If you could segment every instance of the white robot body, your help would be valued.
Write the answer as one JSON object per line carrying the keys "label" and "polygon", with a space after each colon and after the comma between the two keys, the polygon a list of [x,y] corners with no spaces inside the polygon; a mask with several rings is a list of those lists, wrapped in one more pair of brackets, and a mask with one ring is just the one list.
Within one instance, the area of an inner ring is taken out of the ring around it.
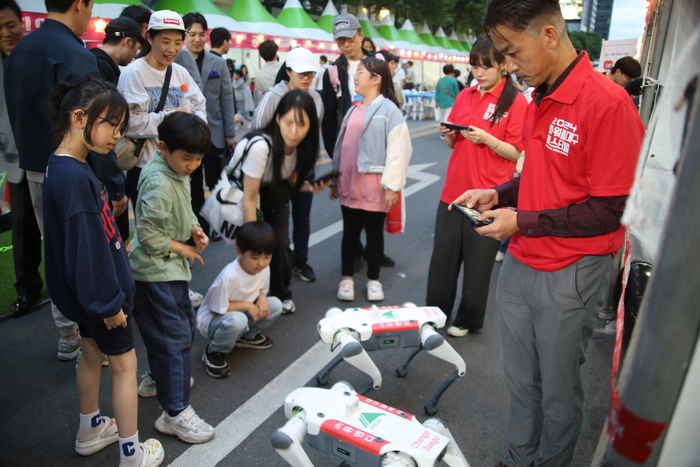
{"label": "white robot body", "polygon": [[422,424],[413,415],[358,394],[348,384],[339,382],[329,390],[317,388],[300,388],[292,392],[285,401],[285,415],[291,420],[272,436],[272,445],[294,467],[308,467],[313,465],[299,444],[304,440],[299,430],[307,429],[309,445],[327,454],[340,459],[352,466],[373,467],[433,467],[443,458],[448,465],[455,467],[470,467],[449,432],[439,420],[431,419]]}

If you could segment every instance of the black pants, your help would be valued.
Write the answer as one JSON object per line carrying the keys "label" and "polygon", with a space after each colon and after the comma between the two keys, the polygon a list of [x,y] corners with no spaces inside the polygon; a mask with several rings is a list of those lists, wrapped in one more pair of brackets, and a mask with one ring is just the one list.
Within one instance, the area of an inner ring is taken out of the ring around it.
{"label": "black pants", "polygon": [[269,295],[274,296],[283,301],[292,298],[292,293],[289,289],[292,275],[292,253],[289,245],[289,226],[290,208],[288,203],[273,213],[267,212],[263,212],[264,220],[271,225],[275,234],[276,240],[276,245],[270,265],[270,282]]}
{"label": "black pants", "polygon": [[13,248],[12,248],[16,281],[14,285],[18,294],[37,294],[41,292],[43,286],[43,282],[39,272],[41,261],[41,235],[35,215],[26,177],[18,184],[9,183],[12,208],[11,215],[12,236]]}
{"label": "black pants", "polygon": [[222,156],[225,148],[217,148],[213,145],[209,152],[204,157],[200,166],[190,175],[191,197],[192,208],[204,232],[210,236],[210,227],[208,223],[199,213],[205,201],[203,185],[205,181],[207,186],[211,191],[217,183],[220,177],[222,168]]}
{"label": "black pants", "polygon": [[367,276],[369,280],[378,280],[384,251],[384,239],[383,232],[386,213],[361,210],[347,207],[341,205],[343,220],[343,234],[341,248],[342,270],[342,276],[354,276],[354,264],[357,253],[357,247],[361,233],[364,227],[367,240],[365,250],[365,255],[368,261],[368,267]]}
{"label": "black pants", "polygon": [[500,244],[497,240],[479,235],[474,229],[469,221],[456,211],[447,211],[447,204],[441,201],[439,204],[436,218],[434,244],[429,270],[426,302],[426,306],[438,306],[450,319],[456,296],[460,266],[463,266],[463,278],[461,299],[453,325],[475,330],[483,327],[491,273]]}
{"label": "black pants", "polygon": [[293,259],[294,266],[300,266],[306,263],[308,259],[310,230],[310,216],[313,199],[314,194],[309,192],[297,192],[292,195],[291,199],[293,230],[292,237],[294,246]]}
{"label": "black pants", "polygon": [[126,193],[131,202],[134,211],[134,215],[136,215],[136,207],[138,195],[138,183],[140,175],[142,168],[138,167],[134,167],[128,171],[127,170],[125,187]]}

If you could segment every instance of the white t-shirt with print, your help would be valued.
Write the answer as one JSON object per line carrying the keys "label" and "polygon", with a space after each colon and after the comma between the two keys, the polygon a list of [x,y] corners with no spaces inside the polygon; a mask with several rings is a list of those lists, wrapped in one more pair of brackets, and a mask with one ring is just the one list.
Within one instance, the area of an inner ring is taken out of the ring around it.
{"label": "white t-shirt with print", "polygon": [[[206,109],[206,101],[200,89],[185,68],[175,63],[172,64],[172,73],[165,105],[162,111],[157,114],[155,111],[161,96],[166,70],[158,70],[149,65],[145,58],[141,58],[134,61],[123,70],[119,78],[117,89],[125,98],[129,106],[129,127],[125,136],[133,138],[147,138],[142,155],[138,162],[136,167],[143,167],[153,156],[157,149],[158,133],[158,126],[165,116],[175,111],[179,104],[180,98],[184,96],[189,97],[193,108],[193,113],[207,122]],[[187,92],[182,91],[182,84],[187,85]]]}
{"label": "white t-shirt with print", "polygon": [[228,312],[229,302],[249,302],[254,303],[258,298],[260,294],[267,295],[269,290],[270,272],[269,266],[257,274],[251,275],[245,272],[241,267],[238,259],[228,264],[219,274],[207,292],[197,313],[197,328],[204,337],[208,337],[209,327],[214,314],[224,314]]}

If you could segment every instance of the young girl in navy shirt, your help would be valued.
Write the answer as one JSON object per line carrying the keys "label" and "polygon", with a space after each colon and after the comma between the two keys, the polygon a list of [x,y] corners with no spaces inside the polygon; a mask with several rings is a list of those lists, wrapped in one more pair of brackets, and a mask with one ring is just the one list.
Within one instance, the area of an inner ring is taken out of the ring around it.
{"label": "young girl in navy shirt", "polygon": [[[164,460],[164,450],[155,438],[139,444],[137,425],[136,361],[130,315],[133,302],[134,284],[124,244],[99,182],[86,162],[88,152],[93,151],[92,157],[105,157],[128,126],[128,105],[112,84],[91,78],[86,78],[72,85],[61,83],[55,88],[52,100],[60,145],[49,158],[44,183],[44,237],[47,287],[52,299],[67,317],[77,323],[82,339],[82,356],[76,372],[80,409],[80,424],[75,443],[75,451],[81,455],[91,455],[118,441],[120,449],[120,467],[158,467]],[[101,415],[98,406],[101,369],[104,355],[108,356],[113,383],[113,406],[116,420]]]}

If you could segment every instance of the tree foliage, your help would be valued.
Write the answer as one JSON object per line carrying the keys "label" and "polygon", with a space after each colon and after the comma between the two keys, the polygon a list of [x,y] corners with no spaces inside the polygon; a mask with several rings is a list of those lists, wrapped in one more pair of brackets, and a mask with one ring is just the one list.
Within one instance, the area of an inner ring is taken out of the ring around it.
{"label": "tree foliage", "polygon": [[577,31],[571,31],[568,33],[574,47],[579,50],[586,50],[593,61],[594,60],[599,59],[602,46],[602,37],[596,33],[591,31],[587,32]]}

